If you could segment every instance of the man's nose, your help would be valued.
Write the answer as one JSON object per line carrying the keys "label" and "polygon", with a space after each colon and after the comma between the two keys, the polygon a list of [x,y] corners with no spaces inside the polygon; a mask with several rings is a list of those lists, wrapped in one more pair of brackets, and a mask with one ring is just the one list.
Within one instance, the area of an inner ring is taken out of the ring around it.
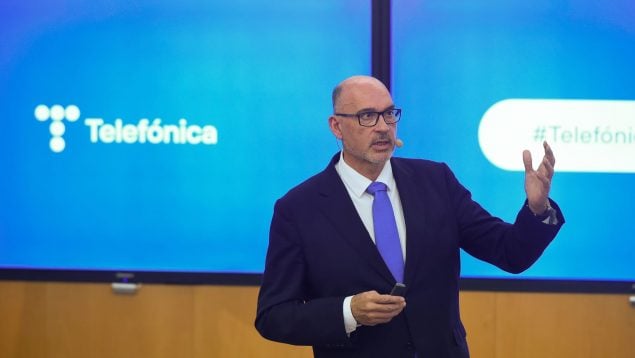
{"label": "man's nose", "polygon": [[387,131],[391,128],[390,127],[386,122],[384,117],[383,114],[380,114],[378,118],[378,122],[375,127],[377,131]]}

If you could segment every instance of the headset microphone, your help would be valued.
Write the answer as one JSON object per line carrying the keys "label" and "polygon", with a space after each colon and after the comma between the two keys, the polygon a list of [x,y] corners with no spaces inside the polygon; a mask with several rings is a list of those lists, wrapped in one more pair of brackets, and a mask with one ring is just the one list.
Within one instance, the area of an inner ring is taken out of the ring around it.
{"label": "headset microphone", "polygon": [[402,140],[400,139],[396,139],[395,141],[395,145],[399,148],[401,148],[404,144]]}

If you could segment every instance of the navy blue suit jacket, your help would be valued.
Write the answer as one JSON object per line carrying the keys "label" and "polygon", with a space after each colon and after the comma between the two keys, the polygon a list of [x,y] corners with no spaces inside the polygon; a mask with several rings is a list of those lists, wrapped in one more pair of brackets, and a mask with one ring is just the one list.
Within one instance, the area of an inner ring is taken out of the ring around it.
{"label": "navy blue suit jacket", "polygon": [[[508,272],[518,273],[526,269],[536,261],[562,225],[564,218],[558,213],[559,225],[545,225],[523,205],[514,224],[506,223],[491,215],[471,199],[470,193],[459,183],[446,165],[424,160],[392,158],[391,162],[403,209],[406,227],[405,295],[407,304],[403,312],[386,324],[358,327],[349,337],[345,332],[342,309],[343,300],[347,296],[370,290],[388,294],[395,282],[364,226],[334,166],[339,159],[338,153],[325,170],[291,190],[275,204],[264,275],[258,301],[256,327],[264,338],[297,345],[312,345],[316,357],[413,357],[416,350],[419,358],[468,357],[466,334],[460,318],[458,297],[460,266],[459,248]],[[559,208],[552,201],[552,206],[560,213]]]}

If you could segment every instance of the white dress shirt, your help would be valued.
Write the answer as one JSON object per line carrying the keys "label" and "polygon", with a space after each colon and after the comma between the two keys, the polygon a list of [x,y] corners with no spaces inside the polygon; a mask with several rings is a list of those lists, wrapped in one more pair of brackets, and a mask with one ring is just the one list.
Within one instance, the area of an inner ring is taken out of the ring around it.
{"label": "white dress shirt", "polygon": [[[341,152],[339,162],[335,164],[335,168],[343,182],[360,218],[369,234],[372,241],[375,242],[374,227],[372,215],[372,205],[374,197],[365,190],[373,182],[356,171],[345,162]],[[387,193],[393,208],[403,256],[405,263],[406,251],[406,235],[405,220],[403,215],[403,211],[399,195],[394,178],[390,161],[387,161],[376,181],[381,182],[387,185]],[[344,298],[343,307],[343,312],[346,331],[349,334],[355,330],[358,325],[352,314],[350,303],[352,296]]]}

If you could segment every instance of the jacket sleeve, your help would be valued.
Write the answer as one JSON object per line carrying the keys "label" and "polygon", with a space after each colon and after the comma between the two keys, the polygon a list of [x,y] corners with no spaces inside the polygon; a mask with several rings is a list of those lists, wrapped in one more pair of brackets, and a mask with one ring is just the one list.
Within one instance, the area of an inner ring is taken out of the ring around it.
{"label": "jacket sleeve", "polygon": [[550,200],[551,205],[557,212],[557,224],[545,224],[530,211],[525,202],[517,215],[515,222],[511,224],[491,215],[477,203],[472,200],[470,192],[461,185],[447,166],[445,166],[448,191],[452,205],[456,213],[456,218],[459,230],[461,248],[474,257],[490,263],[510,273],[520,273],[529,268],[540,256],[549,244],[555,237],[565,220],[557,204]]}
{"label": "jacket sleeve", "polygon": [[343,347],[350,344],[345,328],[342,308],[344,297],[326,297],[312,298],[307,291],[307,277],[299,226],[293,215],[293,211],[282,198],[276,204],[270,230],[269,244],[262,284],[259,294],[255,325],[260,334],[267,339],[291,344],[336,347]]}

